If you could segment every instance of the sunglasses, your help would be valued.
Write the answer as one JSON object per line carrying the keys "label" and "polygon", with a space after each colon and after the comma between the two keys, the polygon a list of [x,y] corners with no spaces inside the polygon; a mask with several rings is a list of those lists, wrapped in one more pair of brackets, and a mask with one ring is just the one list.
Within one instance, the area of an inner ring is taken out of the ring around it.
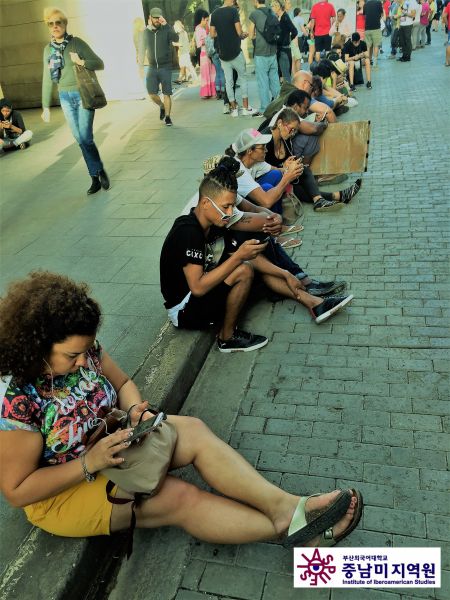
{"label": "sunglasses", "polygon": [[288,128],[288,126],[287,125],[283,123],[284,127],[288,130],[288,134],[291,136],[295,133],[297,132],[297,128]]}
{"label": "sunglasses", "polygon": [[48,27],[58,26],[58,27],[62,25],[62,21],[61,20],[57,20],[55,21],[48,21],[47,23]]}
{"label": "sunglasses", "polygon": [[232,215],[229,215],[223,212],[215,203],[212,199],[206,196],[205,196],[211,203],[216,210],[220,213],[222,221],[227,222],[231,219]]}

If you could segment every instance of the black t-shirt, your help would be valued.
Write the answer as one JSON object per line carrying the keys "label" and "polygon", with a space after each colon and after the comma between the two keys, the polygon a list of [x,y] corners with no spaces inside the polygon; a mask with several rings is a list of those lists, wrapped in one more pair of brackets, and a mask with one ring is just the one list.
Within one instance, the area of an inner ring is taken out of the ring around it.
{"label": "black t-shirt", "polygon": [[273,138],[266,144],[266,148],[267,152],[266,151],[265,161],[274,167],[281,168],[283,167],[283,163],[292,155],[289,150],[284,140],[282,140],[285,150],[285,156],[281,159],[277,157],[275,153],[275,149],[274,138]]}
{"label": "black t-shirt", "polygon": [[168,309],[179,304],[187,295],[190,290],[183,269],[188,264],[194,264],[203,266],[205,271],[208,270],[208,264],[212,259],[206,248],[206,243],[224,235],[221,228],[211,227],[208,234],[208,240],[205,238],[205,234],[192,208],[190,215],[184,215],[177,218],[167,236],[162,248],[160,258],[160,277],[161,291],[165,301],[164,305]]}
{"label": "black t-shirt", "polygon": [[360,40],[359,46],[354,46],[354,45],[351,40],[348,40],[345,44],[343,49],[344,57],[347,55],[350,57],[353,57],[357,55],[366,51],[367,51],[367,46],[365,42],[366,41]]}
{"label": "black t-shirt", "polygon": [[216,28],[219,50],[219,55],[222,60],[230,61],[236,58],[241,51],[241,40],[235,28],[235,24],[240,22],[238,10],[234,7],[221,7],[214,10],[211,16],[211,25]]}
{"label": "black t-shirt", "polygon": [[[26,128],[22,116],[20,112],[13,109],[8,118],[5,118],[0,112],[0,121],[8,121],[14,126],[21,129],[23,134]],[[4,136],[8,138],[13,139],[19,136],[19,133],[15,132],[8,128],[3,129]]]}
{"label": "black t-shirt", "polygon": [[381,25],[380,20],[383,14],[383,6],[380,0],[369,0],[364,4],[363,13],[366,17],[365,22],[365,30],[376,30],[380,29]]}
{"label": "black t-shirt", "polygon": [[286,12],[284,12],[280,20],[281,36],[279,40],[277,45],[280,47],[289,47],[291,40],[295,39],[298,35],[297,29]]}

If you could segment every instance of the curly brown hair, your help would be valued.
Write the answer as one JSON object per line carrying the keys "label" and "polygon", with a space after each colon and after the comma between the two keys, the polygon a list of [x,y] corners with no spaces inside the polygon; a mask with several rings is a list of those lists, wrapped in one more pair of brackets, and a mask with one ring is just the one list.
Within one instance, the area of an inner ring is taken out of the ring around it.
{"label": "curly brown hair", "polygon": [[42,271],[31,272],[25,279],[11,283],[5,296],[0,299],[0,376],[12,375],[20,386],[34,381],[42,373],[44,360],[49,357],[53,344],[62,342],[72,335],[95,335],[101,322],[101,309],[98,303],[89,296],[89,287],[84,283],[77,283],[63,275]]}

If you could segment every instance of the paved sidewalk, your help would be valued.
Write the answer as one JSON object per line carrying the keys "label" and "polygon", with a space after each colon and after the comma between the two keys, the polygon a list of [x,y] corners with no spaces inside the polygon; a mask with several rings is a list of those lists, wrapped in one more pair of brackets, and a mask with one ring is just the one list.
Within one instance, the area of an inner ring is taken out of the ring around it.
{"label": "paved sidewalk", "polygon": [[449,412],[449,267],[448,162],[450,106],[448,102],[449,70],[444,68],[441,36],[435,36],[431,48],[413,53],[413,63],[405,65],[382,59],[373,77],[373,90],[358,89],[359,106],[344,116],[349,119],[370,118],[372,123],[369,166],[360,194],[347,208],[333,215],[318,215],[306,207],[304,243],[294,254],[313,276],[346,278],[356,298],[351,307],[320,327],[312,323],[305,309],[291,302],[258,304],[248,315],[247,324],[256,332],[270,335],[271,343],[259,352],[227,357],[212,350],[183,408],[183,413],[202,417],[222,438],[227,439],[269,479],[295,493],[311,493],[354,484],[362,490],[367,506],[362,524],[344,544],[352,546],[442,546],[444,568],[441,589],[333,590],[293,590],[292,585],[292,555],[277,545],[265,543],[237,547],[203,544],[176,530],[137,531],[133,557],[122,567],[109,600],[153,598],[160,600],[265,600],[369,598],[373,600],[407,600],[423,598],[447,599],[450,586],[449,524],[450,488],[448,465],[450,447]]}

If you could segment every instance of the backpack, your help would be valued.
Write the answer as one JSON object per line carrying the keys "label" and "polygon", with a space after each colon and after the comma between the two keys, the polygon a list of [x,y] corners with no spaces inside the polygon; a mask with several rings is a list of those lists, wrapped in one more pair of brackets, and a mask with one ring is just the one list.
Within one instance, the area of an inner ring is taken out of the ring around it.
{"label": "backpack", "polygon": [[208,58],[212,58],[216,52],[216,49],[214,43],[214,41],[208,34],[205,39],[205,47]]}
{"label": "backpack", "polygon": [[281,28],[278,19],[271,9],[260,9],[266,16],[266,20],[262,31],[258,30],[268,44],[272,45],[276,45],[279,40],[281,36]]}

